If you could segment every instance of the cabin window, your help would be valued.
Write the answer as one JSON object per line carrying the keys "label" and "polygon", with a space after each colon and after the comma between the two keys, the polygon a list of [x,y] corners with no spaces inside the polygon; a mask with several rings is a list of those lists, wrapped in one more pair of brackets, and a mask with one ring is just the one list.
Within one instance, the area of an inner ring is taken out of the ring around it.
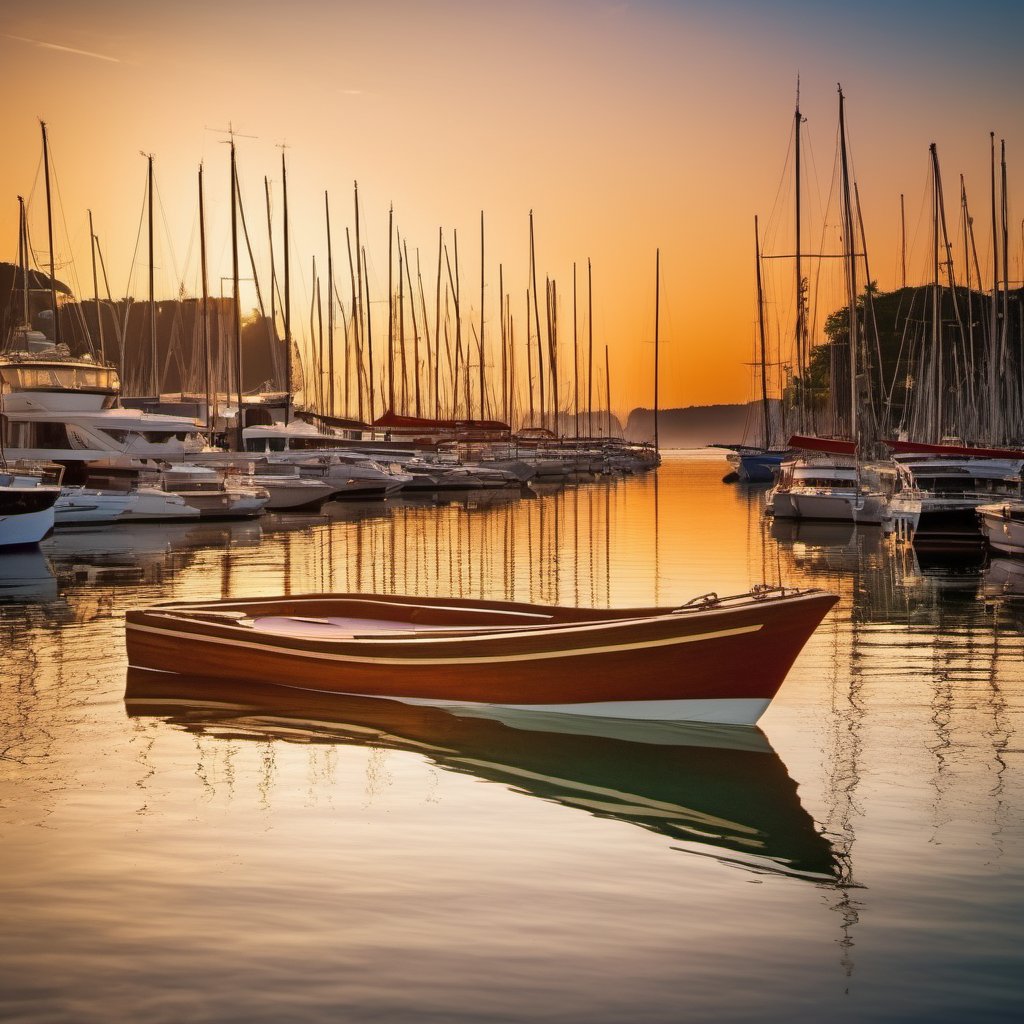
{"label": "cabin window", "polygon": [[285,451],[287,446],[285,438],[272,438],[268,440],[268,451],[281,452]]}
{"label": "cabin window", "polygon": [[265,440],[261,439],[247,438],[245,441],[245,450],[248,452],[261,453],[266,451]]}

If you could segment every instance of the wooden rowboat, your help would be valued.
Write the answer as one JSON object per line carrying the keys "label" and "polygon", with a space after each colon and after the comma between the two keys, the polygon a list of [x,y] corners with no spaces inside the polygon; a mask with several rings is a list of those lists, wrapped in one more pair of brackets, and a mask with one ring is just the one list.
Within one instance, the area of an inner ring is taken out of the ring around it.
{"label": "wooden rowboat", "polygon": [[710,593],[677,608],[598,610],[462,599],[348,594],[176,603],[126,613],[126,634],[129,665],[173,673],[283,685],[302,689],[391,698],[411,703],[445,706],[474,705],[630,719],[754,724],[772,700],[802,647],[838,598],[822,591],[759,587],[747,594],[722,598]]}

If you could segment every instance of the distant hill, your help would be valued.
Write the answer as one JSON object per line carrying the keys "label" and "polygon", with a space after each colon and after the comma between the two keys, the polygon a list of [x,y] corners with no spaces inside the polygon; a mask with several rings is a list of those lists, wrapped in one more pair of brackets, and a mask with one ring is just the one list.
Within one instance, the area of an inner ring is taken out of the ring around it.
{"label": "distant hill", "polygon": [[[664,447],[701,447],[715,443],[743,442],[748,416],[754,431],[760,415],[759,403],[739,404],[724,404],[667,409],[659,411],[659,430],[660,444]],[[638,407],[630,412],[624,433],[629,440],[646,441],[653,439],[653,410]],[[753,441],[753,437],[747,437],[748,444]]]}

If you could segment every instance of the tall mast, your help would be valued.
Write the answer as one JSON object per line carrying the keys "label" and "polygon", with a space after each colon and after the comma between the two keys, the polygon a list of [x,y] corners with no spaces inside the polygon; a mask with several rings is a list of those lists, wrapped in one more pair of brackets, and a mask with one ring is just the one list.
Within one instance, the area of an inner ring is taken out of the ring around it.
{"label": "tall mast", "polygon": [[855,231],[851,199],[845,124],[845,98],[839,86],[839,117],[840,123],[843,202],[843,227],[846,243],[846,270],[848,293],[850,400],[850,439],[857,442],[857,341],[858,337],[856,300],[857,294]]}
{"label": "tall mast", "polygon": [[508,357],[507,350],[507,335],[505,309],[505,298],[503,282],[503,265],[499,262],[499,294],[500,316],[501,366],[501,381],[502,385],[500,414],[504,423],[509,423]]}
{"label": "tall mast", "polygon": [[537,288],[533,214],[531,209],[529,214],[530,234],[530,266],[532,278],[534,315],[537,341],[538,363],[538,384],[541,427],[546,426],[546,407],[542,351]]}
{"label": "tall mast", "polygon": [[94,231],[91,208],[88,212],[92,273],[94,288],[94,298],[100,353],[100,361],[105,362],[104,328],[99,296],[96,257],[96,239]]}
{"label": "tall mast", "polygon": [[[796,203],[795,218],[795,262],[797,313],[797,360],[801,394],[798,398],[801,431],[806,432],[806,417],[804,389],[805,385],[806,342],[807,334],[802,267],[802,231],[801,218],[802,214],[801,191],[801,129],[802,119],[800,109],[800,83],[798,75],[795,116],[795,199]],[[767,434],[765,440],[765,448],[771,447]]]}
{"label": "tall mast", "polygon": [[901,284],[902,288],[906,289],[906,237],[905,214],[904,194],[900,193],[900,213],[901,235]]}
{"label": "tall mast", "polygon": [[205,211],[203,165],[200,163],[198,174],[200,247],[202,303],[201,309],[204,364],[204,382],[207,429],[208,437],[212,445],[214,422],[212,407],[212,393],[211,351],[210,347],[208,277],[207,254],[205,227]]}
{"label": "tall mast", "polygon": [[281,162],[282,166],[283,225],[284,239],[284,328],[286,353],[285,388],[285,424],[289,424],[292,399],[292,351],[290,285],[289,242],[289,228],[286,165],[284,149],[282,148]]}
{"label": "tall mast", "polygon": [[527,385],[529,404],[529,420],[531,428],[536,426],[533,381],[533,367],[530,340],[530,290],[527,286],[526,293],[526,351]]}
{"label": "tall mast", "polygon": [[45,122],[41,122],[44,166],[49,254],[51,308],[54,327],[54,343],[60,345],[62,339],[60,319],[58,313],[56,295],[55,264],[55,257],[53,239],[51,189],[48,140]]}
{"label": "tall mast", "polygon": [[1008,253],[1009,245],[1006,146],[1004,138],[1001,142],[1001,203],[1002,267],[1002,316],[1001,335],[1004,347],[1006,346],[1009,326],[1008,308],[1009,296],[1009,286]]}
{"label": "tall mast", "polygon": [[236,430],[236,451],[244,451],[243,431],[244,427],[242,404],[242,367],[240,287],[237,218],[238,205],[235,144],[233,135],[230,142],[231,183],[231,222],[234,346],[237,405]]}
{"label": "tall mast", "polygon": [[[991,211],[992,240],[993,250],[993,275],[991,309],[991,343],[994,351],[997,344],[998,333],[999,253],[997,218],[997,192],[995,162],[995,152],[994,131],[990,133]],[[999,348],[998,370],[1001,374],[1003,368],[1003,350],[1001,344]]]}
{"label": "tall mast", "polygon": [[325,211],[328,263],[327,275],[328,279],[328,332],[327,336],[328,358],[328,391],[327,411],[332,417],[335,412],[334,336],[334,287],[333,262],[328,193],[325,189]]}
{"label": "tall mast", "polygon": [[763,445],[766,450],[771,447],[769,406],[767,388],[767,351],[763,296],[762,277],[758,218],[755,214],[755,243],[758,327],[760,350],[761,383],[763,426]]}
{"label": "tall mast", "polygon": [[[360,230],[360,220],[358,194],[358,183],[354,181],[355,234],[356,260],[357,333],[360,340],[360,367],[362,367],[362,342],[366,332],[366,322],[370,315],[368,300],[364,306],[363,299],[363,272],[364,256],[361,245]],[[372,362],[372,353],[370,353],[370,362],[369,367],[370,383],[368,399],[369,407],[369,417],[371,424],[375,418],[375,412],[373,399]],[[362,398],[360,393],[360,409],[362,405]]]}
{"label": "tall mast", "polygon": [[273,240],[271,197],[269,179],[265,174],[264,180],[267,232],[271,274],[270,295],[269,337],[275,376],[278,375],[280,365],[279,360],[276,320],[277,311],[276,306],[276,297],[277,285],[275,259]]}
{"label": "tall mast", "polygon": [[[159,398],[159,383],[157,349],[156,316],[154,285],[154,211],[153,207],[154,187],[153,154],[147,154],[148,170],[147,174],[148,214],[148,284],[149,306],[149,324],[151,367],[151,390],[154,397]],[[234,182],[232,182],[232,193],[234,196]],[[234,167],[232,162],[232,174]]]}
{"label": "tall mast", "polygon": [[397,237],[398,243],[398,334],[401,369],[401,407],[403,415],[408,413],[408,381],[404,326],[404,280],[403,241],[399,233]]}
{"label": "tall mast", "polygon": [[579,365],[578,342],[577,301],[577,286],[576,261],[573,265],[573,338],[574,370],[573,374],[574,386],[574,399],[573,403],[574,413],[574,438],[578,440],[579,436]]}
{"label": "tall mast", "polygon": [[611,439],[611,424],[612,420],[610,388],[610,374],[609,351],[608,345],[605,345],[606,381],[607,419],[607,437]]}
{"label": "tall mast", "polygon": [[440,419],[440,365],[441,361],[440,338],[440,308],[441,286],[441,270],[443,247],[443,228],[439,226],[438,245],[438,256],[436,282],[435,317],[435,332],[436,356],[434,364],[434,419]]}
{"label": "tall mast", "polygon": [[936,143],[931,143],[929,149],[931,156],[932,178],[933,232],[933,280],[931,293],[932,347],[936,368],[936,411],[933,440],[940,441],[943,434],[944,423],[943,394],[943,357],[940,318],[939,243],[939,182]]}
{"label": "tall mast", "polygon": [[388,371],[387,375],[388,391],[388,409],[390,413],[395,413],[394,366],[394,311],[393,288],[393,205],[389,205],[389,233],[388,256],[389,260],[388,275],[388,299],[389,309],[388,342]]}
{"label": "tall mast", "polygon": [[588,256],[588,364],[587,387],[587,432],[590,437],[593,432],[593,405],[592,401],[593,383],[593,324],[592,301],[592,273],[591,260]]}
{"label": "tall mast", "polygon": [[27,228],[25,204],[24,198],[18,195],[19,207],[19,262],[22,284],[23,324],[30,327],[29,280]]}
{"label": "tall mast", "polygon": [[654,359],[654,441],[656,450],[660,450],[659,437],[659,330],[660,308],[660,247],[656,251],[656,279],[655,312]]}
{"label": "tall mast", "polygon": [[[367,352],[369,379],[369,398],[370,420],[372,425],[376,418],[375,407],[376,383],[374,377],[373,345],[372,336],[372,317],[370,307],[369,282],[369,274],[364,277],[366,317],[365,321],[367,336]],[[360,256],[362,264],[365,265],[366,261],[365,249],[363,249]]]}
{"label": "tall mast", "polygon": [[479,367],[480,413],[481,420],[486,419],[485,368],[484,322],[485,278],[485,258],[484,211],[480,213],[480,245],[481,257],[480,300]]}
{"label": "tall mast", "polygon": [[559,396],[557,346],[557,296],[556,283],[552,280],[547,288],[548,296],[548,318],[547,322],[549,345],[549,356],[552,387],[552,424],[553,432],[561,438],[559,419]]}
{"label": "tall mast", "polygon": [[[359,421],[363,422],[363,400],[361,382],[362,358],[357,316],[358,300],[356,290],[355,263],[353,258],[351,237],[349,229],[346,225],[345,233],[350,277],[351,299],[351,315],[349,327],[354,336],[352,340],[356,359],[356,383],[357,417]],[[349,329],[346,329],[345,364],[345,416],[351,416],[350,382]]]}
{"label": "tall mast", "polygon": [[[403,249],[407,283],[409,292],[410,313],[412,321],[413,343],[413,385],[415,414],[418,419],[421,415],[421,396],[419,350],[419,334],[416,313],[415,295],[411,278],[411,266],[408,255],[407,246],[407,240],[403,238]],[[418,264],[418,249],[417,254],[417,266]]]}

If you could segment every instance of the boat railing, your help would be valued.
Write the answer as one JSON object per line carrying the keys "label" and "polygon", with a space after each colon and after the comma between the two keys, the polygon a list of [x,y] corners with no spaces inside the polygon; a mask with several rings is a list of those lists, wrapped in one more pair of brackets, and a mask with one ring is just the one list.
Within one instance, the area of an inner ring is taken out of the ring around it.
{"label": "boat railing", "polygon": [[810,589],[763,583],[754,585],[749,592],[721,597],[714,592],[699,595],[673,609],[673,614],[706,610],[729,604],[750,601],[762,601],[793,597],[814,592]]}

